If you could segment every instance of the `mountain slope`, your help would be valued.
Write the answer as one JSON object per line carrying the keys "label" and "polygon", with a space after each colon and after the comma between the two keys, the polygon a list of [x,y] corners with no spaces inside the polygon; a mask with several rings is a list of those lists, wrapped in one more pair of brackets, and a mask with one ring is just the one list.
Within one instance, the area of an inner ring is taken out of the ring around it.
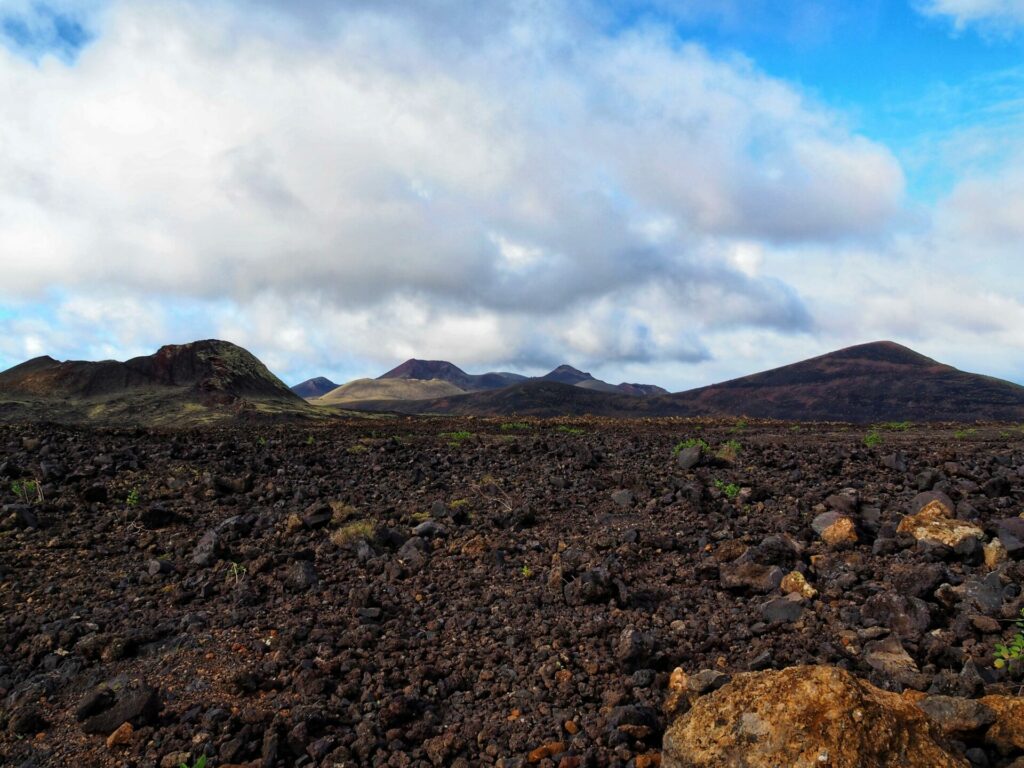
{"label": "mountain slope", "polygon": [[317,398],[337,388],[339,385],[324,377],[316,377],[307,380],[299,384],[290,387],[291,391],[305,399]]}
{"label": "mountain slope", "polygon": [[1024,417],[1024,387],[1002,380],[962,371],[934,360],[893,342],[881,341],[847,348],[779,368],[657,399],[674,403],[698,414],[726,414],[785,419],[832,420],[867,422],[889,420],[932,421],[1017,420]]}
{"label": "mountain slope", "polygon": [[161,347],[155,354],[124,361],[57,361],[49,357],[37,358],[0,373],[0,417],[8,419],[37,418],[68,422],[91,421],[145,424],[177,424],[189,421],[203,421],[240,416],[310,414],[313,410],[245,349],[225,341],[207,340]]}
{"label": "mountain slope", "polygon": [[411,400],[440,398],[464,393],[465,392],[449,382],[436,379],[432,380],[404,379],[365,379],[358,379],[338,387],[314,401],[316,405],[327,405],[347,403],[358,401],[383,400]]}
{"label": "mountain slope", "polygon": [[496,389],[508,386],[526,378],[518,374],[503,372],[492,372],[476,375],[467,373],[450,362],[410,359],[379,377],[381,379],[439,380],[447,382],[464,391],[474,391]]}
{"label": "mountain slope", "polygon": [[648,400],[623,394],[612,394],[594,391],[580,386],[539,379],[532,379],[499,389],[474,392],[429,400],[397,400],[348,403],[348,407],[356,410],[379,411],[392,411],[410,414],[434,414],[492,416],[507,416],[512,415],[546,417],[577,415],[626,416],[654,414],[644,412],[643,405]]}

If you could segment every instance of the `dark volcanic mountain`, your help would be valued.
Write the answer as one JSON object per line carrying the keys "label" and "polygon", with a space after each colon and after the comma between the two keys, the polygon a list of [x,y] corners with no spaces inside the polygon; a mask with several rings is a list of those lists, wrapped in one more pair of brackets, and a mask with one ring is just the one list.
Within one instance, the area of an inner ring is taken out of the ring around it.
{"label": "dark volcanic mountain", "polygon": [[303,398],[317,398],[337,388],[339,385],[324,377],[315,377],[291,387],[291,391]]}
{"label": "dark volcanic mountain", "polygon": [[622,394],[612,394],[595,391],[579,386],[541,379],[531,379],[501,389],[469,393],[430,400],[380,401],[349,403],[348,407],[359,410],[378,411],[392,411],[411,414],[437,414],[487,416],[507,416],[511,415],[545,417],[590,415],[617,416],[656,415],[644,412],[642,405],[649,400]]}
{"label": "dark volcanic mountain", "polygon": [[[472,394],[413,403],[375,403],[369,408],[404,412],[499,416],[516,414],[542,416],[588,414],[623,417],[638,416],[745,416],[794,420],[846,421],[864,423],[879,421],[964,421],[987,420],[1014,421],[1024,419],[1024,387],[998,379],[959,371],[892,342],[883,341],[852,347],[765,372],[685,392],[642,398],[600,391],[588,391],[580,385],[548,381],[524,382],[497,392]],[[563,366],[559,375],[570,379],[581,372]]]}
{"label": "dark volcanic mountain", "polygon": [[450,362],[410,359],[379,377],[381,379],[398,379],[439,380],[448,382],[465,391],[474,391],[498,389],[526,379],[522,375],[505,372],[492,372],[476,375],[467,373]]}
{"label": "dark volcanic mountain", "polygon": [[618,394],[624,394],[636,397],[645,397],[660,394],[668,394],[667,390],[655,385],[623,383],[616,385],[597,379],[588,372],[584,372],[568,365],[562,365],[538,379],[567,384],[598,392]]}
{"label": "dark volcanic mountain", "polygon": [[584,372],[568,365],[561,365],[539,379],[572,385],[577,385],[582,382],[593,381],[598,381],[588,372]]}
{"label": "dark volcanic mountain", "polygon": [[49,357],[39,357],[0,373],[0,417],[8,419],[46,419],[56,421],[97,421],[176,424],[185,421],[201,421],[235,415],[298,414],[311,409],[248,351],[229,342],[208,340],[181,345],[166,345],[152,355],[134,358],[127,361],[75,361],[59,362]]}
{"label": "dark volcanic mountain", "polygon": [[1018,420],[1024,417],[1024,387],[1002,380],[957,370],[888,340],[855,346],[757,374],[665,397],[700,414],[725,414],[784,419],[866,422],[892,420],[931,421]]}

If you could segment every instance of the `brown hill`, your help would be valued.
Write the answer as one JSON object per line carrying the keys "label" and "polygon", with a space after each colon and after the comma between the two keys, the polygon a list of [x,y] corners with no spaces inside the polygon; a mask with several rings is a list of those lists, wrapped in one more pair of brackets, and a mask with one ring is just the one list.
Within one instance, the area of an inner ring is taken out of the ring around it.
{"label": "brown hill", "polygon": [[518,374],[503,372],[490,372],[482,374],[469,374],[450,362],[410,359],[379,377],[379,379],[395,379],[438,380],[448,382],[463,391],[477,391],[503,388],[526,378]]}
{"label": "brown hill", "polygon": [[864,423],[889,420],[932,421],[1018,420],[1024,417],[1024,387],[1000,379],[964,372],[936,361],[890,340],[855,346],[764,372],[661,398],[698,414],[746,415],[757,417],[805,420],[832,420]]}
{"label": "brown hill", "polygon": [[37,358],[0,373],[0,419],[43,419],[61,422],[99,421],[116,423],[177,424],[186,421],[204,421],[243,415],[302,415],[313,411],[247,350],[225,341],[209,340],[180,345],[166,345],[154,354],[124,361],[57,361],[49,357]]}
{"label": "brown hill", "polygon": [[364,378],[349,382],[312,401],[316,405],[328,405],[345,404],[357,401],[382,400],[409,400],[432,399],[454,395],[463,394],[463,390],[448,382],[440,380],[396,379],[374,379]]}

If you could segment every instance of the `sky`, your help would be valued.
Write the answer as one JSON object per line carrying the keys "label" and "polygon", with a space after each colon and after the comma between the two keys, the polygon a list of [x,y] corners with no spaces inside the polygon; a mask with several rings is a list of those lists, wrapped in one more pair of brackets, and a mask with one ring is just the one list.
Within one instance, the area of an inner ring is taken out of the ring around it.
{"label": "sky", "polygon": [[123,359],[194,339],[225,338],[250,349],[290,384],[321,374],[338,381],[379,374],[410,357],[451,360],[472,373],[500,369],[539,374],[566,362],[607,380],[657,383],[676,391],[751,373],[858,343],[888,338],[963,369],[1024,381],[1024,0],[489,0],[303,0],[0,0],[0,369],[44,353],[62,359]]}

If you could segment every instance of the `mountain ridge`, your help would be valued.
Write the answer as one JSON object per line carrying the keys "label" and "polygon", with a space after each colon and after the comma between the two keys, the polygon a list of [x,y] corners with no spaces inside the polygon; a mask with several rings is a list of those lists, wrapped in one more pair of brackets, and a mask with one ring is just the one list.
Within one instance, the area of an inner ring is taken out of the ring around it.
{"label": "mountain ridge", "polygon": [[[1024,387],[997,378],[964,372],[889,340],[856,345],[772,369],[683,392],[638,398],[618,393],[592,391],[584,399],[567,390],[534,389],[522,383],[485,397],[478,393],[413,404],[395,403],[351,404],[352,408],[418,413],[507,416],[518,413],[541,416],[571,415],[583,411],[597,415],[623,417],[673,416],[746,416],[788,420],[869,422],[891,420],[944,421],[1000,420],[1013,422],[1024,418]],[[549,381],[578,390],[586,388]],[[559,405],[559,392],[565,402]]]}
{"label": "mountain ridge", "polygon": [[310,407],[250,352],[230,342],[209,339],[177,345],[163,345],[155,353],[123,361],[58,361],[49,356],[37,357],[0,373],[0,416],[9,420],[46,414],[56,421],[135,420],[156,423],[225,418],[233,416],[301,415]]}

